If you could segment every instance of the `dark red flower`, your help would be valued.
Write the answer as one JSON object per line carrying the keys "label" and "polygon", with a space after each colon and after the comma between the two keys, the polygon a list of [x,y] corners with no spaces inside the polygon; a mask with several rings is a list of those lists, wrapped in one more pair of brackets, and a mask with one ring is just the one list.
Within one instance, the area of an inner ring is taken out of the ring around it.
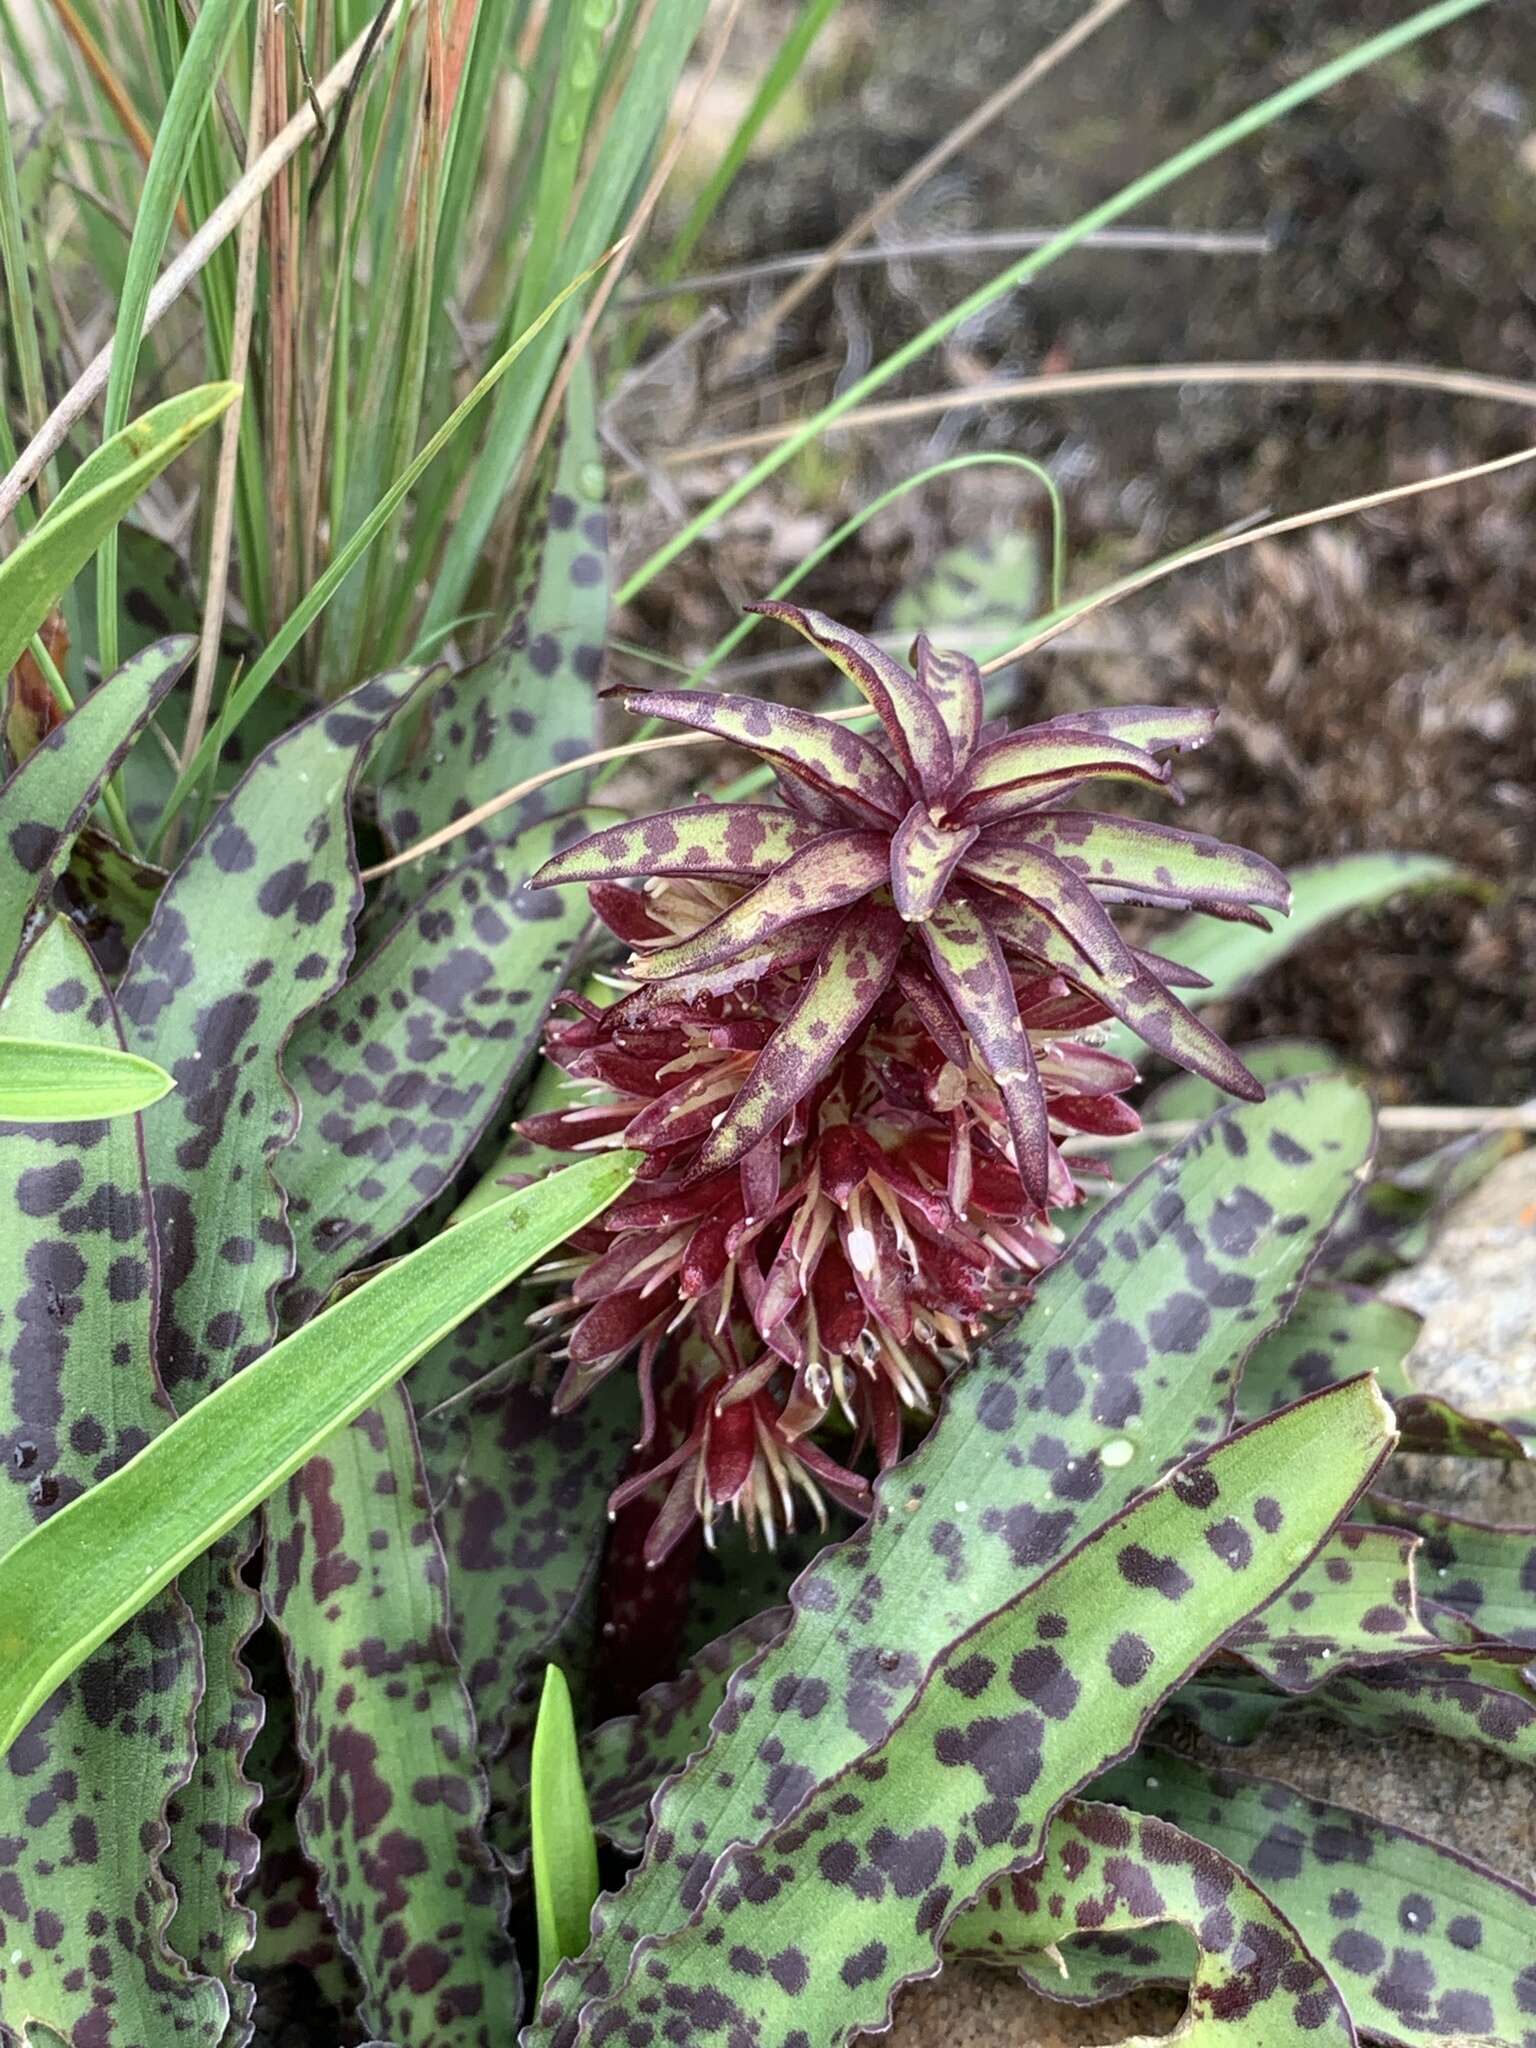
{"label": "dark red flower", "polygon": [[[1192,977],[1121,939],[1105,906],[1130,901],[1180,905],[1263,923],[1253,906],[1286,907],[1285,880],[1257,856],[1191,835],[1060,806],[1086,780],[1116,775],[1170,787],[1159,753],[1200,743],[1212,723],[1207,713],[1140,708],[1080,714],[1007,737],[984,730],[976,665],[917,641],[915,675],[821,615],[774,605],[858,683],[881,718],[883,743],[802,711],[703,693],[624,693],[630,708],[719,733],[772,761],[785,803],[696,806],[609,829],[556,856],[536,880],[589,883],[594,909],[631,950],[619,999],[607,1008],[573,998],[545,1034],[548,1056],[578,1084],[572,1106],[526,1122],[527,1135],[557,1150],[623,1145],[646,1155],[636,1183],[553,1268],[569,1288],[546,1312],[569,1332],[558,1405],[570,1406],[626,1357],[636,1353],[650,1441],[657,1361],[694,1373],[693,1417],[680,1447],[620,1490],[626,1501],[664,1477],[673,1483],[645,1550],[654,1563],[693,1521],[727,1508],[767,1534],[792,1514],[794,1488],[858,1505],[866,1483],[846,1469],[869,1447],[882,1467],[900,1455],[903,1411],[921,1411],[976,1337],[1022,1300],[1061,1239],[1051,1214],[1082,1199],[1077,1176],[1103,1169],[1062,1151],[1069,1138],[1130,1134],[1139,1122],[1120,1098],[1135,1070],[1099,1047],[1099,1027],[1117,1015],[1178,1062],[1246,1096],[1262,1092],[1240,1061],[1169,991]],[[809,1441],[813,1431],[842,1437],[840,1462]]]}

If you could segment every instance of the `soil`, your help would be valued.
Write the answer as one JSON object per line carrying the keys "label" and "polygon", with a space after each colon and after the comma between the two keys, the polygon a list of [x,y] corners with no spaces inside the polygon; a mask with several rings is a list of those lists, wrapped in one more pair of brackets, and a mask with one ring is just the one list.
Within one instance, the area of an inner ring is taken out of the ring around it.
{"label": "soil", "polygon": [[[1150,697],[1221,705],[1223,733],[1190,774],[1184,825],[1241,839],[1286,865],[1349,849],[1428,847],[1454,856],[1501,885],[1492,904],[1426,897],[1312,943],[1223,1021],[1239,1039],[1301,1030],[1359,1057],[1388,1100],[1513,1103],[1536,1093],[1536,649],[1528,628],[1535,593],[1536,472],[1518,471],[1227,556],[1098,616],[1088,640],[1039,655],[1020,684],[1026,711]],[[881,397],[1070,367],[1284,358],[1432,362],[1528,379],[1536,362],[1536,45],[1515,7],[1494,6],[1335,89],[1148,204],[1140,224],[1267,231],[1268,255],[1078,252],[990,309]],[[1287,512],[1504,453],[1536,438],[1522,408],[1404,390],[1208,385],[989,407],[830,439],[818,460],[797,459],[646,593],[626,629],[679,657],[703,652],[735,613],[845,514],[939,456],[966,449],[1009,449],[1047,462],[1068,497],[1072,589],[1082,591],[1237,520]],[[906,238],[1059,223],[1317,61],[1404,17],[1397,0],[1367,0],[1341,17],[1318,0],[1134,4],[937,176],[886,231]],[[1072,0],[1015,9],[998,0],[887,0],[843,13],[820,46],[799,128],[747,167],[693,260],[702,269],[821,245],[1081,8]],[[848,269],[793,314],[766,359],[727,376],[719,346],[778,283],[714,293],[728,320],[622,401],[614,419],[644,453],[801,416],[992,273],[998,258]],[[805,598],[864,628],[947,546],[1039,520],[1018,473],[977,468],[905,497],[807,580]],[[674,525],[652,495],[630,492],[619,525],[631,567]],[[667,472],[684,504],[698,505],[747,464],[745,455]],[[743,70],[756,69],[784,8],[755,8],[742,35]]]}

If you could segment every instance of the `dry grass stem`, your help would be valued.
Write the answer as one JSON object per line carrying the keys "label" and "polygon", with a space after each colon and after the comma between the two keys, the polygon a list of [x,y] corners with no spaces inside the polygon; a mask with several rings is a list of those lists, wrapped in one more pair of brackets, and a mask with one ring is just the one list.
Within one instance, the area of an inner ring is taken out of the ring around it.
{"label": "dry grass stem", "polygon": [[[1091,614],[1181,569],[1260,541],[1389,503],[1457,485],[1536,460],[1536,446],[1490,461],[1309,510],[1222,536],[1158,563],[1076,604],[1070,612],[1024,641],[982,664],[983,673],[991,673],[1058,638]],[[684,733],[597,750],[525,779],[389,859],[363,871],[363,881],[378,879],[455,841],[544,786],[590,768],[664,749],[723,744],[714,734]],[[857,705],[820,714],[834,722],[854,722],[874,715],[868,705]]]}
{"label": "dry grass stem", "polygon": [[1095,4],[943,138],[838,237],[815,264],[786,289],[740,335],[723,354],[722,374],[727,374],[745,358],[761,351],[783,320],[840,264],[849,251],[864,241],[945,163],[964,147],[1127,5],[1129,0],[1097,0]]}
{"label": "dry grass stem", "polygon": [[[159,278],[149,296],[142,331],[147,334],[185,292],[209,260],[315,130],[315,111],[306,101],[213,211]],[[0,486],[0,523],[8,517],[49,459],[63,446],[72,428],[106,386],[113,351],[110,336],[24,449]],[[346,94],[358,64],[367,51],[372,29],[363,32],[316,86],[316,100],[323,115]]]}
{"label": "dry grass stem", "polygon": [[[236,292],[229,378],[242,387],[221,423],[221,441],[210,529],[209,554],[197,667],[180,767],[184,771],[196,755],[206,729],[226,606],[237,480],[243,393],[253,326],[262,210],[252,207],[241,223],[237,249]],[[258,159],[264,139],[267,78],[268,15],[261,8],[255,24],[246,169]]]}
{"label": "dry grass stem", "polygon": [[[1536,384],[1438,365],[1303,360],[1295,362],[1243,363],[1230,362],[1136,365],[1047,374],[913,396],[853,409],[827,425],[827,434],[887,425],[959,410],[1108,391],[1217,383],[1251,384],[1315,383],[1420,389],[1536,408]],[[773,447],[799,434],[808,422],[795,420],[661,453],[654,458],[659,464],[678,469]]]}

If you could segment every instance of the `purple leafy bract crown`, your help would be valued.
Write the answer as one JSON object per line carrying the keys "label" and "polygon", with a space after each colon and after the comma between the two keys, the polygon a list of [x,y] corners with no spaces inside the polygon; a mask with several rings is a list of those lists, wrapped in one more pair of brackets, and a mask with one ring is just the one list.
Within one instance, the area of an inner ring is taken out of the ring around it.
{"label": "purple leafy bract crown", "polygon": [[1189,977],[1122,938],[1109,911],[1117,903],[1189,909],[1267,927],[1262,910],[1289,910],[1286,879],[1258,855],[1207,837],[1066,805],[1088,780],[1127,780],[1178,792],[1161,755],[1202,744],[1215,722],[1212,710],[1137,706],[1076,712],[1010,733],[986,724],[978,665],[917,636],[910,671],[872,641],[815,611],[771,601],[751,608],[791,624],[832,660],[870,702],[881,731],[868,737],[821,715],[754,699],[699,691],[618,691],[629,711],[689,726],[755,752],[773,769],[784,803],[699,804],[609,828],[560,853],[533,878],[542,885],[676,879],[746,885],[716,918],[680,941],[637,949],[626,974],[678,1001],[722,993],[788,969],[802,969],[800,997],[766,1043],[691,1167],[692,1180],[729,1167],[781,1126],[818,1086],[894,983],[944,1052],[964,1067],[973,1051],[1001,1094],[1023,1190],[1045,1206],[1051,1142],[1046,1096],[1015,994],[1018,965],[1059,976],[1126,1022],[1149,1046],[1236,1095],[1258,1100],[1264,1090],[1235,1054],[1171,992],[1169,982]]}

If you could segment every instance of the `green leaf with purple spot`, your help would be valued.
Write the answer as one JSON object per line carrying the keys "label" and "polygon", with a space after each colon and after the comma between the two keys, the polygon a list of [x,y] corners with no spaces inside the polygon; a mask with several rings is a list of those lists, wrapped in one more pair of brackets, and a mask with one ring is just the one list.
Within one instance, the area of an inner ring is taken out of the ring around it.
{"label": "green leaf with purple spot", "polygon": [[[986,923],[1003,942],[1064,976],[1134,1028],[1147,1045],[1241,1099],[1256,1099],[1262,1088],[1234,1052],[1124,946],[1109,972],[1092,965],[1079,945],[1047,917],[1028,904],[989,892],[985,905]],[[1123,1035],[1111,1029],[1106,1044],[1119,1049]],[[1108,937],[1101,927],[1096,937],[1099,949],[1108,949]]]}
{"label": "green leaf with purple spot", "polygon": [[64,720],[0,787],[0,987],[8,977],[24,935],[48,905],[56,882],[68,863],[74,839],[86,823],[100,791],[191,658],[194,642],[182,637],[159,642],[130,659]]}
{"label": "green leaf with purple spot", "polygon": [[711,1748],[658,1796],[654,1839],[621,1892],[597,1906],[597,1941],[580,1966],[557,1976],[545,2006],[556,2017],[576,2011],[597,1983],[623,1981],[633,1935],[669,1932],[707,1889],[713,1859],[733,1840],[755,1840],[807,1798],[820,1780],[878,1745],[949,1641],[1052,1564],[1089,1529],[1227,1430],[1240,1360],[1287,1309],[1310,1260],[1372,1151],[1370,1102],[1351,1083],[1332,1077],[1279,1085],[1264,1104],[1224,1112],[1110,1202],[1039,1282],[1030,1309],[988,1341],[949,1386],[936,1424],[908,1461],[877,1482],[873,1520],[857,1536],[824,1550],[792,1589],[793,1622],[784,1637],[732,1681]]}
{"label": "green leaf with purple spot", "polygon": [[893,899],[902,918],[908,922],[920,922],[933,915],[942,902],[954,871],[977,837],[975,828],[955,829],[936,825],[923,805],[915,804],[892,839],[890,851],[890,877]]}
{"label": "green leaf with purple spot", "polygon": [[635,955],[627,968],[632,979],[645,983],[711,969],[753,953],[783,931],[805,919],[849,907],[883,885],[888,878],[888,842],[878,833],[857,832],[825,833],[689,939]]}
{"label": "green leaf with purple spot", "polygon": [[[434,682],[407,744],[395,750],[379,782],[379,824],[392,853],[436,831],[543,768],[580,756],[597,745],[598,689],[604,656],[610,583],[602,462],[590,365],[584,357],[576,362],[557,434],[530,487],[500,638],[478,663]],[[532,793],[450,845],[391,874],[369,912],[370,931],[391,929],[417,899],[451,867],[582,801],[582,779],[570,776]]]}
{"label": "green leaf with purple spot", "polygon": [[[493,1772],[493,1792],[502,1794],[497,1760],[510,1751],[509,1777],[526,1761],[543,1663],[552,1657],[569,1666],[578,1647],[566,1640],[594,1578],[607,1532],[607,1498],[621,1477],[638,1429],[638,1399],[632,1375],[612,1374],[568,1415],[551,1412],[552,1377],[546,1357],[530,1350],[526,1315],[539,1298],[520,1288],[485,1306],[410,1375],[409,1389],[418,1409],[423,1456],[448,1569],[454,1646],[474,1700],[482,1756]],[[431,1385],[463,1370],[482,1390],[453,1394],[435,1412],[424,1405]]]}
{"label": "green leaf with purple spot", "polygon": [[1014,817],[1054,794],[1063,792],[1085,779],[1127,780],[1165,788],[1170,776],[1143,748],[1106,734],[1051,727],[1030,727],[982,747],[973,757],[963,777],[949,796],[947,808],[951,822],[982,826]]}
{"label": "green leaf with purple spot", "polygon": [[948,789],[956,770],[955,749],[939,702],[915,675],[873,641],[840,625],[824,613],[781,601],[763,601],[746,608],[790,625],[833,662],[875,710],[913,794],[920,790],[929,803],[938,801]]}
{"label": "green leaf with purple spot", "polygon": [[969,902],[957,897],[936,910],[921,927],[935,976],[1001,1094],[1013,1146],[1014,1163],[1026,1193],[1044,1210],[1047,1202],[1050,1176],[1050,1134],[1046,1099],[1006,958],[989,922]]}
{"label": "green leaf with purple spot", "polygon": [[337,1280],[389,1240],[448,1187],[535,1050],[544,1016],[569,974],[574,951],[590,919],[584,903],[533,889],[528,874],[567,827],[540,824],[442,876],[334,995],[301,1022],[283,1057],[283,1070],[300,1108],[298,1131],[275,1162],[297,1248],[297,1273],[282,1297],[283,1315],[291,1324],[314,1310]]}
{"label": "green leaf with purple spot", "polygon": [[1406,1656],[1436,1654],[1442,1645],[1420,1613],[1415,1564],[1416,1538],[1383,1528],[1346,1524],[1337,1530],[1284,1592],[1228,1638],[1224,1647],[1287,1693],[1306,1693],[1341,1670],[1383,1665]]}
{"label": "green leaf with purple spot", "polygon": [[1421,1597],[1439,1608],[1449,1609],[1476,1628],[1504,1642],[1536,1651],[1536,1526],[1496,1524],[1434,1510],[1377,1492],[1362,1503],[1362,1514],[1386,1528],[1403,1531],[1421,1540],[1419,1573]]}
{"label": "green leaf with purple spot", "polygon": [[547,861],[536,873],[536,886],[637,877],[767,877],[822,836],[821,828],[778,806],[698,803],[611,827],[582,840]]}
{"label": "green leaf with purple spot", "polygon": [[1355,2048],[1355,2034],[1336,1985],[1295,1927],[1238,1864],[1186,1831],[1156,1817],[1086,1800],[1072,1800],[1056,1816],[1047,1832],[1043,1863],[993,1886],[955,1919],[945,1940],[945,1957],[1013,1968],[1040,1994],[1079,2007],[1105,2002],[1150,1982],[1189,1983],[1189,2012],[1170,2038],[1200,2048],[1324,2048]]}
{"label": "green leaf with purple spot", "polygon": [[[1498,1458],[1518,1462],[1536,1456],[1536,1425],[1527,1417],[1478,1418],[1466,1414],[1445,1398],[1418,1390],[1405,1365],[1422,1325],[1413,1311],[1346,1282],[1310,1285],[1299,1298],[1290,1319],[1257,1348],[1245,1367],[1239,1403],[1245,1415],[1260,1415],[1363,1370],[1372,1370],[1397,1413],[1404,1451]],[[1326,1264],[1333,1241],[1331,1237],[1318,1263]],[[1344,1226],[1356,1207],[1353,1199]]]}
{"label": "green leaf with purple spot", "polygon": [[[1287,922],[1271,931],[1220,923],[1195,915],[1158,937],[1159,950],[1205,975],[1210,985],[1190,998],[1198,1006],[1228,999],[1339,917],[1380,906],[1400,895],[1443,889],[1465,894],[1485,893],[1488,886],[1449,860],[1429,854],[1373,853],[1342,856],[1291,870],[1292,906]],[[1136,1019],[1127,1019],[1127,1027],[1111,1031],[1108,1048],[1126,1058],[1136,1056]]]}
{"label": "green leaf with purple spot", "polygon": [[985,719],[984,690],[980,669],[972,657],[963,652],[935,648],[927,634],[919,631],[912,645],[912,659],[919,684],[934,700],[949,732],[956,774],[965,771],[974,752]]}
{"label": "green leaf with purple spot", "polygon": [[892,980],[905,931],[894,912],[876,905],[850,909],[821,953],[794,1010],[764,1046],[725,1117],[701,1147],[691,1175],[698,1178],[741,1157],[785,1120],[796,1104],[827,1070],[861,1025]]}
{"label": "green leaf with purple spot", "polygon": [[[282,1051],[301,1018],[338,987],[350,956],[360,896],[349,811],[362,766],[418,686],[416,671],[376,678],[293,728],[260,754],[178,865],[130,959],[119,993],[130,1047],[169,1069],[178,1087],[144,1129],[160,1259],[157,1355],[172,1400],[184,1411],[268,1349],[276,1333],[274,1292],[288,1277],[293,1243],[272,1161],[297,1131],[298,1108],[281,1070]],[[238,2005],[249,2003],[233,1972],[253,1935],[253,1917],[237,1896],[257,1860],[250,1820],[256,1797],[242,1766],[261,1711],[240,1656],[260,1610],[242,1572],[255,1532],[236,1528],[187,1560],[181,1587],[203,1629],[207,1681],[198,1712],[199,1769],[173,1805],[168,1865],[179,1899],[173,1938],[224,1979]]]}
{"label": "green leaf with purple spot", "polygon": [[1166,1750],[1150,1748],[1118,1766],[1092,1788],[1094,1795],[1164,1817],[1241,1866],[1294,1925],[1330,1971],[1362,2036],[1411,2048],[1436,2040],[1519,2043],[1529,2034],[1536,1986],[1536,1895],[1455,1851],[1411,1830],[1313,1799],[1278,1781],[1205,1767]]}
{"label": "green leaf with purple spot", "polygon": [[1220,906],[1233,899],[1285,914],[1292,894],[1284,875],[1259,855],[1215,839],[1125,817],[1073,810],[1043,812],[991,830],[985,842],[989,848],[1027,847],[1055,859],[1086,882],[1134,897],[1186,906]]}
{"label": "green leaf with purple spot", "polygon": [[912,798],[898,773],[872,743],[851,730],[804,711],[751,698],[696,691],[645,691],[626,689],[619,693],[626,709],[634,715],[668,720],[746,748],[772,763],[816,796],[830,799],[851,814],[849,821],[891,827],[906,813]]}
{"label": "green leaf with purple spot", "polygon": [[296,1733],[308,1780],[297,1811],[300,1842],[317,1869],[320,1892],[363,1987],[362,2014],[373,2034],[401,2044],[430,2041],[444,2048],[502,2048],[519,2012],[520,1979],[507,1927],[509,1886],[482,1837],[488,1799],[469,1699],[449,1644],[446,1574],[406,1396],[398,1387],[328,1440],[268,1505],[263,1594],[284,1643],[297,1706]]}
{"label": "green leaf with purple spot", "polygon": [[[201,1675],[197,1625],[183,1600],[168,1587],[97,1649],[21,1727],[0,1773],[0,1838],[6,1842],[4,1937],[0,1945],[0,2012],[23,2040],[33,2023],[68,2041],[87,2041],[106,2009],[125,2040],[185,2039],[218,2048],[229,2006],[218,1982],[194,1973],[165,1941],[176,1897],[162,1869],[168,1798],[194,1768],[193,1719]],[[153,1254],[140,1134],[133,1119],[0,1129],[0,1195],[8,1222],[0,1238],[0,1283],[7,1370],[0,1382],[0,1548],[9,1549],[165,1429],[173,1416],[152,1359]],[[67,922],[47,924],[22,960],[8,997],[7,1022],[27,1030],[46,1028],[83,1050],[119,1050],[123,1040],[112,1004],[88,949]]]}
{"label": "green leaf with purple spot", "polygon": [[[1378,1466],[1393,1442],[1390,1413],[1367,1378],[1297,1405],[1200,1454],[1103,1524],[1044,1575],[949,1643],[903,1716],[868,1754],[822,1782],[809,1801],[753,1848],[728,1848],[714,1866],[709,1895],[684,1929],[637,1945],[630,1985],[582,2014],[590,2028],[641,2015],[656,1995],[687,2027],[740,2030],[763,2048],[791,2048],[806,2037],[833,2048],[860,2030],[885,2026],[896,1990],[932,1970],[948,1923],[969,1895],[1038,1860],[1056,1806],[1133,1745],[1163,1698],[1232,1629],[1280,1589]],[[730,1763],[746,1746],[727,1738],[718,1761]],[[571,2048],[570,2027],[553,2035],[554,2048]]]}

